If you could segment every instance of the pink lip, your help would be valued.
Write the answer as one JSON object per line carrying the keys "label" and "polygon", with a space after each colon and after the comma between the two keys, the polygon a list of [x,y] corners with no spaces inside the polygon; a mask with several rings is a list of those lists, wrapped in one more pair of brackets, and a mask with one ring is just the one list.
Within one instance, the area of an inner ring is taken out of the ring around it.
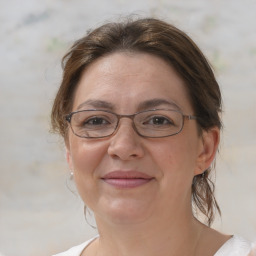
{"label": "pink lip", "polygon": [[149,182],[154,178],[144,173],[139,172],[135,171],[113,171],[103,176],[102,180],[108,184],[118,188],[132,188],[140,186],[145,184]]}

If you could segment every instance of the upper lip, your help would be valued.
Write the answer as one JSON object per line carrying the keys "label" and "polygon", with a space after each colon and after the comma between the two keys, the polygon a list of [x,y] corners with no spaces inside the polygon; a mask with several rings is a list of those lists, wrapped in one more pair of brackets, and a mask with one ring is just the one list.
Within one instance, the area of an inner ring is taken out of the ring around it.
{"label": "upper lip", "polygon": [[110,172],[103,176],[103,179],[152,179],[153,177],[141,172],[136,171],[132,170],[128,171],[122,170],[118,170]]}

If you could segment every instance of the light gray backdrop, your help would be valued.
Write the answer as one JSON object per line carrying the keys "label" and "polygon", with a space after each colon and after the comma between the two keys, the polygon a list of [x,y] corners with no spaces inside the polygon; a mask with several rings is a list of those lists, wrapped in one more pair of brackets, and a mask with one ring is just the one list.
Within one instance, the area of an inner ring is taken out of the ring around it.
{"label": "light gray backdrop", "polygon": [[[72,0],[40,0],[12,0],[8,1],[0,0],[0,151],[0,252],[8,256],[44,256],[66,249],[85,240],[98,232],[85,223],[83,212],[83,205],[75,191],[73,195],[74,185],[68,180],[69,173],[64,156],[63,144],[59,138],[49,133],[49,116],[51,105],[61,77],[60,59],[73,41],[83,35],[89,28],[98,26],[104,21],[117,19],[122,15],[134,13],[144,16],[159,17],[173,23],[188,33],[200,46],[212,63],[221,86],[224,99],[224,129],[220,153],[217,166],[217,195],[223,214],[222,219],[215,222],[215,227],[225,232],[239,234],[248,239],[256,241],[256,74],[256,1],[250,0],[161,0],[157,1],[141,0]],[[88,218],[92,225],[94,220]]]}

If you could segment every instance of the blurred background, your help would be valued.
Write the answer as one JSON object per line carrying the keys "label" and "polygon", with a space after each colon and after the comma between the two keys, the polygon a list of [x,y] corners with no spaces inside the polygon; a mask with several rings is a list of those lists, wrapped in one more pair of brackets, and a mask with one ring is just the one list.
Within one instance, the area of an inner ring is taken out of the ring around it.
{"label": "blurred background", "polygon": [[96,27],[107,21],[117,20],[122,16],[133,13],[142,17],[149,16],[161,18],[172,23],[188,33],[201,48],[211,62],[222,90],[224,101],[224,127],[220,152],[217,163],[216,188],[217,197],[222,210],[222,218],[217,218],[213,226],[227,233],[238,234],[256,242],[256,81],[256,0],[250,0],[124,0],[40,0],[12,0],[6,1],[0,0],[0,175],[0,254],[7,256],[44,256],[59,252],[84,241],[97,233],[93,220],[88,214],[86,223],[83,211],[83,205],[69,176],[69,172],[64,155],[64,144],[59,137],[50,133],[49,118],[51,106],[61,78],[61,58],[74,41],[85,34],[88,29]]}

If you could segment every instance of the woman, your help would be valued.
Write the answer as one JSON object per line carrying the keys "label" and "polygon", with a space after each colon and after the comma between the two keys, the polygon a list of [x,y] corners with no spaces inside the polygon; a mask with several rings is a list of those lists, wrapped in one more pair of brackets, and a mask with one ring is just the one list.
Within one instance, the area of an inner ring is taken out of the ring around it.
{"label": "woman", "polygon": [[[64,69],[63,80],[56,97],[52,111],[52,128],[63,136],[66,146],[66,157],[80,195],[86,206],[93,211],[97,225],[99,236],[67,251],[57,255],[88,256],[129,256],[171,256],[188,255],[193,256],[248,255],[251,244],[236,236],[222,234],[210,228],[216,210],[221,213],[214,196],[214,186],[210,178],[211,170],[220,139],[221,121],[219,115],[221,111],[221,94],[213,73],[203,54],[188,36],[173,26],[157,19],[139,19],[117,23],[106,24],[96,29],[83,38],[77,41],[63,59]],[[206,226],[196,218],[200,211],[205,217]]]}

